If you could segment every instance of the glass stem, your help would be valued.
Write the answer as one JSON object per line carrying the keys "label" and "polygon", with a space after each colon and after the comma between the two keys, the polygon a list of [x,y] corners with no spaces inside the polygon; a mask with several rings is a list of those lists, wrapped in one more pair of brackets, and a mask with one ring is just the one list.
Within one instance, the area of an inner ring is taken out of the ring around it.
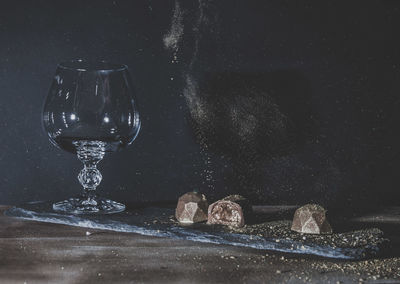
{"label": "glass stem", "polygon": [[95,198],[96,195],[95,190],[102,180],[102,176],[100,172],[97,168],[97,164],[102,160],[105,154],[105,143],[101,141],[89,141],[83,140],[74,142],[75,146],[76,146],[78,159],[82,162],[84,166],[78,175],[78,179],[81,184],[84,188],[83,197],[89,203],[96,203]]}

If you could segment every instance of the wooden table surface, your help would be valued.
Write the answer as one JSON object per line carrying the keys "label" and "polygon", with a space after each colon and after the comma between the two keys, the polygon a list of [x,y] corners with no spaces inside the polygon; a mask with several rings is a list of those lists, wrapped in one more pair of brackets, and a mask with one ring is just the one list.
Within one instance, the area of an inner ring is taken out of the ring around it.
{"label": "wooden table surface", "polygon": [[[199,243],[155,237],[143,236],[138,234],[103,231],[23,220],[4,216],[2,213],[8,206],[0,206],[0,283],[285,283],[358,283],[360,279],[380,283],[400,283],[393,277],[374,281],[375,278],[381,278],[385,275],[368,275],[369,270],[349,271],[340,267],[344,265],[362,265],[358,262],[353,263],[288,255],[237,247]],[[338,268],[331,271],[324,266]]]}

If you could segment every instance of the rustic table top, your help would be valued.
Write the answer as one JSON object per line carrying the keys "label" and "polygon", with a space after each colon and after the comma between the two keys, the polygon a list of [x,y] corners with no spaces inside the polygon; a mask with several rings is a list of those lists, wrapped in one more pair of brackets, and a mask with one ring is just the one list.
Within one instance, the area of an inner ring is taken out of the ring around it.
{"label": "rustic table top", "polygon": [[[8,217],[1,214],[8,206],[0,206],[0,283],[149,283],[222,283],[227,282],[260,283],[280,283],[284,282],[297,283],[352,283],[365,280],[380,283],[400,283],[400,259],[395,255],[379,259],[355,262],[338,261],[282,254],[237,247],[199,243],[133,234],[98,230],[29,221]],[[396,226],[400,223],[395,214],[391,214],[387,219]],[[365,216],[366,220],[381,220],[376,215]]]}

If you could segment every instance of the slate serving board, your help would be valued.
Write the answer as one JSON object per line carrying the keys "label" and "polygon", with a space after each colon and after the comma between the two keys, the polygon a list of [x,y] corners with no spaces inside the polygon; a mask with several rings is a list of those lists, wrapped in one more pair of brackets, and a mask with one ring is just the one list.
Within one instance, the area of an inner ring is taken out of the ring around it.
{"label": "slate serving board", "polygon": [[151,236],[188,240],[198,242],[247,247],[262,250],[267,250],[299,254],[315,255],[330,258],[354,260],[362,259],[378,255],[381,251],[387,241],[379,233],[376,237],[379,241],[372,244],[366,244],[359,246],[339,247],[314,243],[310,240],[306,241],[286,237],[272,236],[261,236],[242,233],[233,233],[220,226],[212,226],[204,224],[186,225],[184,226],[177,223],[173,218],[174,212],[174,208],[166,206],[136,207],[117,214],[109,215],[67,215],[54,212],[49,202],[33,202],[24,205],[8,209],[5,213],[8,216],[16,217],[30,220],[90,228],[134,233]]}

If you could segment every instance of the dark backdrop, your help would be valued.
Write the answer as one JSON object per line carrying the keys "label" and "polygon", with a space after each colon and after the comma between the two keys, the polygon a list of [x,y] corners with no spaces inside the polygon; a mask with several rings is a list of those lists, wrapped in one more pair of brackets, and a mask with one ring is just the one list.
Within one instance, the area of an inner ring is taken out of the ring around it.
{"label": "dark backdrop", "polygon": [[399,139],[398,130],[400,95],[400,3],[396,1],[222,1],[117,1],[43,1],[3,1],[0,13],[0,146],[0,203],[8,204],[37,200],[61,199],[80,193],[80,188],[76,176],[82,166],[76,157],[50,145],[41,127],[41,109],[57,64],[61,61],[79,58],[94,60],[102,59],[128,64],[135,83],[141,110],[143,128],[134,144],[122,152],[107,156],[99,165],[104,178],[99,188],[100,193],[121,201],[174,200],[182,193],[193,190],[203,191],[212,199],[228,193],[241,193],[260,203],[278,204],[314,201],[330,205],[341,204],[361,206],[372,202],[398,204],[399,190]]}

